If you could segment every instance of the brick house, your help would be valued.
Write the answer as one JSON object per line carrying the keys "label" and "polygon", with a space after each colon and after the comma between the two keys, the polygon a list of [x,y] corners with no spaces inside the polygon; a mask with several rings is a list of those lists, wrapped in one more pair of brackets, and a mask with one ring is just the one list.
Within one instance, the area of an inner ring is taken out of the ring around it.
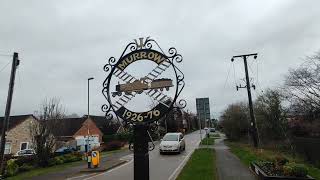
{"label": "brick house", "polygon": [[59,129],[58,129],[54,131],[54,135],[56,139],[57,148],[64,146],[70,146],[78,149],[81,151],[85,151],[85,147],[87,144],[88,139],[89,141],[89,146],[91,149],[95,147],[99,147],[102,142],[102,138],[103,134],[101,130],[97,125],[95,121],[90,116],[89,120],[85,115],[84,117],[78,118],[66,118],[59,120]]}
{"label": "brick house", "polygon": [[[15,154],[17,151],[25,149],[32,149],[32,139],[30,131],[30,127],[32,123],[37,123],[37,118],[32,115],[33,114],[27,114],[29,115],[24,115],[10,116],[9,121],[9,122],[6,134],[7,134],[6,139],[5,150],[5,154]],[[2,133],[4,117],[0,117],[0,129]]]}

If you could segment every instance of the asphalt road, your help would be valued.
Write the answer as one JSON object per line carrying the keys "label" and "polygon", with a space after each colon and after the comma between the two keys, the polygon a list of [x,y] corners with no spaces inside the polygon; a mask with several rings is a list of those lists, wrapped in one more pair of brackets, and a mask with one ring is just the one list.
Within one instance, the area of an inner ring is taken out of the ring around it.
{"label": "asphalt road", "polygon": [[[176,154],[160,155],[159,152],[159,146],[157,145],[153,151],[149,152],[150,172],[150,180],[162,180],[173,179],[177,173],[183,166],[186,161],[188,156],[190,156],[192,151],[199,145],[200,139],[199,131],[197,131],[192,133],[185,136],[186,146],[186,150],[180,154]],[[129,162],[113,169],[112,170],[89,177],[84,177],[83,180],[103,180],[107,179],[118,180],[133,180],[133,158],[132,154],[122,158],[129,160]]]}

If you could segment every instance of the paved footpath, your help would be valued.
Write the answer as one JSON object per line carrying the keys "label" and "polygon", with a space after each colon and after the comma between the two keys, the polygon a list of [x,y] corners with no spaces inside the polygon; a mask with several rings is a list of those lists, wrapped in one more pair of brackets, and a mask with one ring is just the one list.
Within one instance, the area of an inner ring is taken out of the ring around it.
{"label": "paved footpath", "polygon": [[225,145],[223,140],[226,138],[221,133],[222,137],[223,138],[217,139],[215,141],[215,145],[213,146],[216,152],[216,161],[217,169],[219,180],[256,180],[256,179],[255,175],[251,172],[250,172],[249,168],[242,164],[238,158],[228,150],[230,149]]}

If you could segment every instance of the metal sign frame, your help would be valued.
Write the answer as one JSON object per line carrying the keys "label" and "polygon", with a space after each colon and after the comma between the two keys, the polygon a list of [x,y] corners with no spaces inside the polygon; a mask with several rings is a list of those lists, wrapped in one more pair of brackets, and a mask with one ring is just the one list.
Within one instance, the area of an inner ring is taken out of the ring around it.
{"label": "metal sign frame", "polygon": [[[184,75],[181,70],[177,67],[176,63],[181,63],[183,59],[181,55],[177,53],[177,50],[173,47],[169,48],[168,54],[165,54],[156,41],[148,37],[144,41],[144,38],[140,38],[128,44],[118,60],[112,56],[108,61],[103,70],[108,74],[103,84],[103,88],[102,92],[107,101],[102,107],[102,111],[106,113],[106,117],[109,121],[115,117],[119,120],[119,118],[130,124],[143,123],[151,123],[160,119],[175,107],[184,108],[186,105],[186,101],[182,99],[176,103],[177,99],[185,85],[184,79]],[[124,107],[125,104],[135,97],[139,93],[135,92],[131,94],[118,94],[110,91],[110,82],[113,77],[117,77],[125,82],[130,83],[140,80],[125,71],[125,70],[130,64],[140,60],[151,60],[158,64],[152,71],[145,76],[144,83],[151,83],[168,68],[173,68],[176,82],[175,85],[175,94],[173,98],[168,97],[160,91],[156,89],[149,89],[144,93],[151,97],[159,102],[159,104],[149,111],[141,112],[134,112]],[[114,103],[112,103],[111,98],[117,96],[121,97]]]}
{"label": "metal sign frame", "polygon": [[[177,101],[178,97],[181,93],[185,85],[184,79],[184,75],[181,70],[177,67],[177,64],[182,62],[183,58],[174,47],[169,48],[167,54],[162,50],[156,41],[147,37],[146,39],[140,38],[128,44],[117,61],[114,57],[109,58],[108,62],[104,67],[104,71],[108,74],[103,83],[103,88],[102,92],[107,101],[106,104],[102,105],[102,110],[105,114],[107,120],[112,120],[115,116],[122,126],[121,118],[124,121],[125,125],[132,125],[133,129],[133,140],[134,144],[133,148],[134,152],[134,180],[149,180],[149,150],[153,150],[154,146],[150,149],[149,144],[149,137],[152,141],[148,128],[153,132],[159,124],[153,123],[162,118],[174,108],[184,108],[186,105],[186,101],[182,99]],[[156,106],[149,110],[144,112],[135,112],[128,109],[124,106],[127,103],[137,95],[142,93],[142,92],[159,102]],[[125,71],[130,64],[140,60],[150,60],[156,63],[158,65],[144,77],[139,79],[131,75]],[[160,76],[166,69],[171,67],[173,69],[175,80],[175,95],[171,98],[161,92],[161,88],[169,88],[173,86],[171,78],[160,82],[166,81],[168,85],[159,84],[159,82],[156,78]],[[116,92],[110,92],[110,82],[113,77],[117,77],[128,84],[126,86],[116,85]],[[112,101],[112,96],[115,100],[117,95],[118,97],[114,104]],[[127,89],[122,92],[122,89]]]}

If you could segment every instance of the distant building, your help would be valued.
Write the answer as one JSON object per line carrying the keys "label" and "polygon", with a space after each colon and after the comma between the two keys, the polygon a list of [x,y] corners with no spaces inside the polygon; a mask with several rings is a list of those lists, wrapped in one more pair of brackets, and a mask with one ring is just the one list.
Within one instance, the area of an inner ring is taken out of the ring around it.
{"label": "distant building", "polygon": [[[18,152],[16,151],[33,148],[32,143],[32,139],[30,131],[30,127],[32,123],[37,123],[37,118],[35,117],[31,114],[26,114],[28,115],[24,115],[10,116],[6,134],[5,152],[3,153],[8,154],[14,154]],[[2,133],[4,117],[0,117],[0,130]]]}
{"label": "distant building", "polygon": [[210,109],[209,98],[196,98],[196,104],[197,116],[200,120],[202,129],[205,126],[206,122],[206,120],[210,120],[211,119],[210,116]]}

